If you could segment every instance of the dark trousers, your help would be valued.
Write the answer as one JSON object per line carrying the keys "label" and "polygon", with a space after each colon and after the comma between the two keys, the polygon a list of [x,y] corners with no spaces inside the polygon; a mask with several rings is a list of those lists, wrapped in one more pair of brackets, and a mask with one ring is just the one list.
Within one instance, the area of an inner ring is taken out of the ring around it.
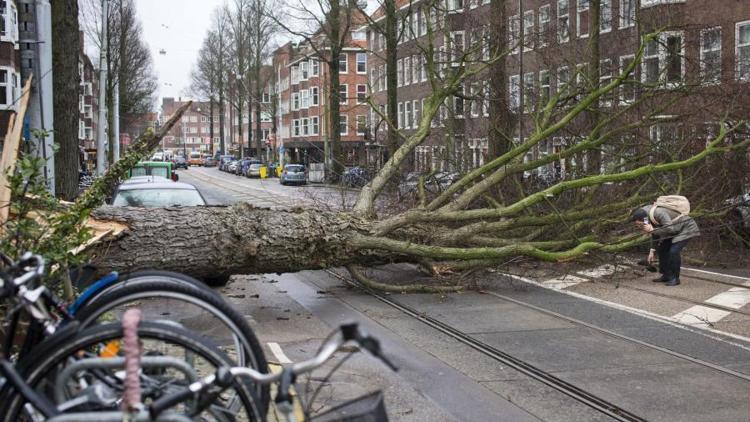
{"label": "dark trousers", "polygon": [[666,240],[661,240],[657,246],[657,251],[659,259],[659,270],[665,279],[670,281],[675,279],[679,279],[680,275],[681,259],[681,251],[686,246],[688,239],[677,242],[672,242],[672,239],[664,239]]}

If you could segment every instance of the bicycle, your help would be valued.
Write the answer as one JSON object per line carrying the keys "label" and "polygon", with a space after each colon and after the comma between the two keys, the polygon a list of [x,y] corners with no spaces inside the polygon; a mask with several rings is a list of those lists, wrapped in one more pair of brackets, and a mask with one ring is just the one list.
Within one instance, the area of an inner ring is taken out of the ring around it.
{"label": "bicycle", "polygon": [[[19,263],[24,272],[16,277],[10,277],[5,273],[0,279],[0,299],[15,299],[39,324],[48,335],[46,339],[37,345],[29,355],[18,361],[15,365],[5,358],[0,359],[0,366],[4,379],[0,393],[0,413],[6,420],[14,421],[21,417],[31,420],[56,416],[65,410],[95,406],[106,408],[112,406],[111,395],[121,387],[118,376],[95,368],[89,368],[81,375],[77,375],[69,394],[71,400],[52,403],[46,398],[51,396],[50,387],[58,372],[79,363],[85,357],[113,357],[117,355],[123,334],[122,328],[117,324],[108,324],[82,329],[77,321],[71,321],[61,328],[46,306],[48,301],[59,304],[55,297],[43,286],[35,287],[29,284],[42,276],[44,267],[42,258],[27,255],[22,262],[37,264],[27,266]],[[145,322],[137,329],[145,350],[149,350],[154,358],[178,355],[181,361],[192,363],[195,368],[216,368],[229,365],[233,362],[209,341],[172,324]],[[235,415],[239,409],[245,412],[245,420],[258,420],[264,412],[265,407],[255,394],[257,387],[246,383],[237,383],[233,385],[233,395],[222,402],[219,413],[223,415]],[[155,399],[180,385],[167,373],[144,373],[148,398]],[[210,412],[215,413],[218,405],[212,402]],[[217,420],[234,420],[234,416]]]}
{"label": "bicycle", "polygon": [[[46,335],[54,333],[54,326],[75,320],[79,321],[81,329],[92,325],[113,314],[120,314],[132,304],[138,302],[141,306],[150,300],[159,300],[159,306],[151,307],[156,311],[148,319],[163,319],[158,309],[192,306],[193,314],[200,315],[200,323],[205,323],[210,316],[220,324],[208,325],[214,338],[229,338],[232,346],[226,351],[235,357],[237,364],[258,369],[262,372],[267,371],[267,362],[262,347],[244,316],[238,312],[219,295],[194,278],[179,273],[152,270],[138,272],[122,279],[117,273],[112,273],[92,284],[69,307],[46,290],[43,297],[35,297],[28,301],[32,308],[35,300],[45,300],[44,306],[37,306],[33,311],[42,316],[49,309],[56,309],[58,318],[46,314],[44,320],[47,327],[41,325],[36,319],[32,319],[18,355],[27,355]],[[41,279],[44,273],[44,259],[28,254],[17,263],[10,262],[7,266],[7,272],[19,271],[20,266],[28,266],[29,282]],[[6,356],[10,356],[21,316],[18,309],[11,313],[4,350]],[[266,386],[257,386],[257,393],[265,407],[269,403],[269,392]]]}

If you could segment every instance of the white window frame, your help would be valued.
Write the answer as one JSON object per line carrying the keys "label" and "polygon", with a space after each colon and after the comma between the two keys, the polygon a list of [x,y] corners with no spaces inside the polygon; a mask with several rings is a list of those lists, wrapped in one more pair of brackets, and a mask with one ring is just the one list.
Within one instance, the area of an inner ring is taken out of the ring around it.
{"label": "white window frame", "polygon": [[299,92],[295,92],[293,93],[292,94],[292,111],[297,111],[301,108],[299,108],[300,104],[300,99]]}
{"label": "white window frame", "polygon": [[589,21],[588,13],[590,13],[590,0],[576,0],[576,33],[578,38],[588,38],[591,28],[588,28],[588,30],[584,35],[581,31],[581,24],[582,20],[581,18],[584,13],[587,13],[586,18],[586,24],[588,27]]}
{"label": "white window frame", "polygon": [[[630,28],[635,26],[637,4],[637,0],[620,0],[619,15],[619,28],[622,29]],[[628,15],[625,14],[625,9],[628,4],[630,8]]]}
{"label": "white window frame", "polygon": [[538,45],[540,48],[545,47],[548,45],[549,32],[551,16],[550,13],[550,9],[551,9],[549,4],[546,4],[539,7],[538,17],[539,23],[539,33]]}
{"label": "white window frame", "polygon": [[[661,33],[656,41],[658,50],[659,77],[658,84],[668,88],[680,86],[685,82],[686,69],[685,44],[685,35],[684,31],[667,31]],[[680,48],[681,48],[679,53],[681,62],[680,66],[681,70],[680,80],[676,82],[671,82],[667,81],[667,73],[666,69],[668,54],[666,42],[668,37],[679,36],[681,39]],[[646,83],[646,72],[642,71],[642,81]],[[642,62],[642,70],[645,69],[645,52],[644,54],[644,59]]]}
{"label": "white window frame", "polygon": [[[357,104],[365,104],[367,101],[368,92],[367,91],[367,85],[361,84],[357,84],[356,87],[357,92],[355,93],[357,94],[356,101]],[[360,101],[360,89],[362,88],[364,92],[364,97],[363,101]]]}
{"label": "white window frame", "polygon": [[[359,74],[367,74],[367,53],[361,52],[357,53],[356,54],[356,73]],[[360,64],[362,64],[364,68],[364,70],[360,71]],[[360,58],[364,58],[364,60],[360,60]]]}
{"label": "white window frame", "polygon": [[[550,100],[552,95],[551,82],[551,77],[549,69],[541,69],[539,72],[539,93],[538,95],[540,99],[541,107],[545,107]],[[547,93],[546,99],[542,94],[546,86]],[[546,85],[544,79],[544,77],[546,74]]]}
{"label": "white window frame", "polygon": [[463,12],[464,8],[464,0],[447,0],[447,9],[448,13],[459,13]]}
{"label": "white window frame", "polygon": [[742,82],[750,82],[750,51],[745,61],[747,63],[748,71],[746,74],[742,75],[742,59],[740,49],[744,47],[750,47],[750,43],[740,45],[740,31],[741,27],[750,26],[750,20],[739,22],[735,23],[735,79]]}
{"label": "white window frame", "polygon": [[[348,115],[346,114],[342,114],[340,115],[339,128],[339,132],[341,136],[348,136],[349,129],[348,120]],[[342,124],[345,129],[345,132],[341,132]]]}
{"label": "white window frame", "polygon": [[403,102],[399,102],[397,105],[398,109],[397,116],[397,129],[403,129],[404,127],[404,116],[403,114],[404,110],[403,106]]}
{"label": "white window frame", "polygon": [[[523,76],[521,93],[525,96],[523,97],[524,107],[524,113],[532,113],[534,110],[534,105],[536,97],[535,83],[537,77],[536,72],[532,71],[524,74]],[[530,82],[531,86],[530,91],[532,92],[527,92],[526,87],[527,89],[528,82]]]}
{"label": "white window frame", "polygon": [[613,27],[613,13],[612,0],[600,0],[600,33],[607,33],[611,31]]}
{"label": "white window frame", "polygon": [[[636,96],[636,87],[631,83],[626,80],[620,87],[618,96],[620,105],[629,105],[635,102]],[[626,67],[635,59],[635,55],[628,55],[620,56],[619,61],[619,69],[621,75],[624,72]],[[626,98],[626,89],[630,89],[632,93],[632,99]],[[634,76],[636,68],[631,75],[630,82],[635,80]]]}
{"label": "white window frame", "polygon": [[413,125],[411,126],[415,129],[418,129],[420,124],[421,116],[420,100],[413,100],[412,109],[413,117],[412,122],[413,120]]}
{"label": "white window frame", "polygon": [[645,8],[654,6],[667,4],[684,3],[687,1],[685,0],[640,0],[640,6],[641,8]]}
{"label": "white window frame", "polygon": [[[557,40],[560,44],[564,43],[569,42],[570,38],[570,0],[557,0],[557,9],[556,30]],[[561,14],[560,7],[563,3],[565,4],[564,13]],[[560,22],[565,22],[564,27]],[[563,31],[563,27],[564,29],[564,34]]]}
{"label": "white window frame", "polygon": [[312,76],[319,76],[320,74],[319,69],[320,71],[320,62],[316,59],[310,59],[310,63],[311,72],[310,72]]}
{"label": "white window frame", "polygon": [[310,118],[311,131],[311,135],[319,135],[319,118],[318,116],[314,116]]}
{"label": "white window frame", "polygon": [[412,109],[411,105],[412,105],[411,101],[408,101],[404,102],[404,128],[409,130],[412,126]]}
{"label": "white window frame", "polygon": [[302,136],[309,136],[309,118],[302,118],[301,120]]}
{"label": "white window frame", "polygon": [[[340,92],[339,97],[340,101],[340,105],[347,105],[349,96],[348,93],[348,84],[340,84],[339,87]],[[340,91],[344,91],[343,93]],[[343,94],[345,95],[340,95]]]}
{"label": "white window frame", "polygon": [[490,86],[490,82],[486,80],[483,81],[482,90],[481,97],[482,95],[482,111],[484,117],[489,117],[490,107],[490,97],[491,93]]}
{"label": "white window frame", "polygon": [[[367,116],[365,115],[356,115],[355,120],[355,131],[358,136],[363,136],[366,134],[367,128]],[[361,117],[364,121],[362,125],[361,126],[364,130],[360,131],[360,119]]]}
{"label": "white window frame", "polygon": [[[341,52],[339,56],[339,73],[342,74],[347,74],[348,72],[348,53],[342,52]],[[342,60],[343,62],[343,70],[342,67]]]}
{"label": "white window frame", "polygon": [[403,81],[403,86],[407,86],[411,84],[411,56],[406,56],[408,57],[403,58],[403,78],[402,83]]}
{"label": "white window frame", "polygon": [[319,98],[319,88],[317,87],[313,87],[311,88],[310,89],[310,102],[311,106],[318,106],[320,105]]}
{"label": "white window frame", "polygon": [[470,115],[472,118],[476,118],[480,116],[481,101],[480,97],[480,93],[479,82],[472,82],[470,85],[470,90],[469,94],[471,98],[470,107],[469,105],[470,111]]}
{"label": "white window frame", "polygon": [[301,131],[300,128],[300,123],[299,119],[294,119],[293,122],[293,129],[292,136],[296,137],[300,136]]}
{"label": "white window frame", "polygon": [[534,39],[535,23],[535,11],[532,9],[524,12],[523,15],[523,41],[524,45],[523,47],[525,52],[533,50],[535,45]]}
{"label": "white window frame", "polygon": [[414,84],[419,82],[419,66],[421,66],[422,65],[421,60],[421,56],[417,55],[413,55],[415,56],[412,56],[412,83]]}
{"label": "white window frame", "polygon": [[[607,58],[600,60],[600,71],[599,86],[603,87],[610,83],[614,79],[612,65],[612,59]],[[600,105],[603,107],[611,107],[613,104],[613,92],[600,96]]]}
{"label": "white window frame", "polygon": [[403,85],[403,59],[398,59],[397,62],[397,87],[402,87]]}
{"label": "white window frame", "polygon": [[520,15],[517,14],[509,17],[508,29],[509,39],[508,41],[510,46],[512,47],[511,54],[517,54],[520,50],[519,51],[520,43],[520,36],[521,26]]}
{"label": "white window frame", "polygon": [[512,111],[517,112],[520,110],[521,88],[521,78],[519,74],[509,76],[508,88],[509,98],[509,107]]}
{"label": "white window frame", "polygon": [[[714,27],[702,29],[700,35],[700,62],[701,80],[704,85],[717,84],[721,83],[722,67],[722,29],[719,25]],[[707,53],[714,53],[718,51],[718,63],[719,66],[717,74],[713,75],[707,75],[706,61],[705,58]],[[707,49],[705,44],[706,36],[710,31],[718,31],[719,35],[719,44],[718,49]],[[708,79],[713,77],[715,79]]]}

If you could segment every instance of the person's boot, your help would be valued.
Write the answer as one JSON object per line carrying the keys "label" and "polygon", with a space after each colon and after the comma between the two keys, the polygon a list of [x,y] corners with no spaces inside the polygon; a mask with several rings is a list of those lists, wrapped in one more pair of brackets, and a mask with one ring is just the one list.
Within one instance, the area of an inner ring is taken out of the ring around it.
{"label": "person's boot", "polygon": [[680,282],[679,278],[675,278],[675,279],[667,281],[665,284],[665,286],[676,286],[680,284]]}
{"label": "person's boot", "polygon": [[669,280],[664,276],[662,274],[662,276],[652,279],[651,281],[656,283],[659,282],[666,282]]}

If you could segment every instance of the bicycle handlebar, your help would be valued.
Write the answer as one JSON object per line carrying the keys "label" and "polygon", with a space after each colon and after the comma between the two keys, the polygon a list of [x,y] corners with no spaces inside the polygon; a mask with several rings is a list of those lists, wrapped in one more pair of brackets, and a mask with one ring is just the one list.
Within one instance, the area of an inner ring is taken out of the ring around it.
{"label": "bicycle handlebar", "polygon": [[[41,278],[44,274],[45,270],[45,259],[40,255],[34,255],[27,251],[19,260],[11,266],[10,271],[11,272],[8,278],[4,277],[0,277],[0,292],[4,295],[14,294],[16,288],[24,285],[32,280]],[[23,274],[17,277],[13,277],[12,272],[23,271]]]}
{"label": "bicycle handlebar", "polygon": [[[398,371],[397,367],[382,354],[379,341],[361,331],[357,323],[342,324],[339,329],[341,336],[335,336],[323,345],[319,353],[313,358],[284,367],[281,372],[265,374],[251,368],[243,367],[220,368],[213,374],[193,383],[186,389],[177,393],[162,397],[149,406],[149,414],[155,419],[166,410],[180,403],[197,396],[207,389],[216,386],[223,388],[229,387],[236,377],[246,377],[259,384],[269,384],[287,380],[293,380],[299,375],[310,372],[320,367],[331,358],[336,351],[346,344],[352,342],[358,345],[380,360],[393,371]],[[285,388],[279,388],[277,403],[292,400]]]}

